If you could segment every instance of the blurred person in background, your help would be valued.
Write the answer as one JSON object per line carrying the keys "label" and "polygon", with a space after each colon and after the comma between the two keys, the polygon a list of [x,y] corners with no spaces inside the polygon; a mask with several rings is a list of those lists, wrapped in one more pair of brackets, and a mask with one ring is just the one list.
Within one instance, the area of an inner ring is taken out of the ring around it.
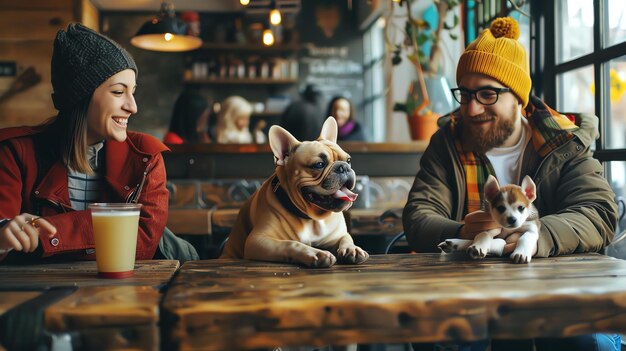
{"label": "blurred person in background", "polygon": [[303,141],[310,140],[315,140],[319,137],[319,132],[325,120],[324,111],[324,97],[316,86],[309,83],[301,94],[300,98],[289,105],[281,117],[280,125],[291,133],[295,137],[299,140]]}
{"label": "blurred person in background", "polygon": [[190,89],[185,89],[176,100],[170,124],[169,129],[162,141],[167,144],[202,143],[207,143],[212,141],[208,133],[208,128],[210,112],[209,103],[202,95],[195,91]]}
{"label": "blurred person in background", "polygon": [[338,127],[338,141],[365,141],[365,136],[361,125],[356,121],[353,104],[348,98],[341,96],[336,96],[331,99],[326,116],[331,116],[336,119]]}

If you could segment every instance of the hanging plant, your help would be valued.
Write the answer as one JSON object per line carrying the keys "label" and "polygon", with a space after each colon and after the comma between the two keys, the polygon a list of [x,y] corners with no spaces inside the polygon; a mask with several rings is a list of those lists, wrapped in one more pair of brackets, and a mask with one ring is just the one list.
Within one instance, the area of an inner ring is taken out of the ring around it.
{"label": "hanging plant", "polygon": [[[460,23],[459,16],[455,13],[451,22],[446,22],[447,13],[452,11],[460,4],[461,0],[433,0],[429,2],[422,0],[400,0],[400,2],[392,1],[392,5],[387,22],[385,37],[388,50],[392,53],[392,65],[399,65],[405,57],[413,62],[418,61],[427,72],[438,72],[441,58],[441,36],[447,34],[452,40],[457,40],[458,36],[453,31]],[[399,31],[393,20],[399,16],[404,17],[404,28],[402,28],[403,38],[390,38],[390,30]],[[414,13],[415,5],[419,3],[427,5],[418,18]],[[406,13],[398,15],[396,10],[406,6]]]}

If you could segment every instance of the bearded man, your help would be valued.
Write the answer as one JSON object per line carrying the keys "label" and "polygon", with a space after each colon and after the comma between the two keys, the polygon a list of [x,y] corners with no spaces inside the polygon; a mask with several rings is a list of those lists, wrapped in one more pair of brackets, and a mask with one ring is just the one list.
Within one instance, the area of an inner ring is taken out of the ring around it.
{"label": "bearded man", "polygon": [[[537,185],[537,199],[534,203],[538,209],[541,221],[539,239],[533,251],[536,258],[583,252],[599,252],[612,241],[616,227],[617,209],[613,192],[603,175],[603,167],[592,155],[590,147],[598,136],[598,118],[592,115],[579,114],[567,116],[553,110],[535,96],[530,96],[531,82],[526,50],[518,40],[519,30],[517,22],[510,18],[498,18],[466,48],[459,60],[456,77],[458,88],[452,89],[455,98],[460,104],[460,108],[432,138],[420,161],[420,166],[403,212],[403,225],[410,248],[418,252],[438,252],[437,245],[446,239],[457,238],[472,240],[480,232],[500,226],[492,220],[490,214],[481,210],[483,187],[489,175],[495,176],[501,184],[518,184],[528,174]],[[536,341],[537,350],[619,350],[619,335],[590,334],[572,338]],[[510,253],[516,244],[518,237],[510,236],[504,249],[505,254]],[[484,347],[481,343],[467,346],[472,350]]]}

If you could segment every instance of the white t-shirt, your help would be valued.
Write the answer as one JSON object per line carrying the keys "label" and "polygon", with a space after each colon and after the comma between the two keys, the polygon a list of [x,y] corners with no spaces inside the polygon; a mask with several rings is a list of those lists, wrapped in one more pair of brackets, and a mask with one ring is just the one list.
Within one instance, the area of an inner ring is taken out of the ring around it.
{"label": "white t-shirt", "polygon": [[486,155],[494,168],[498,181],[500,185],[513,184],[519,185],[521,168],[524,151],[531,137],[531,132],[529,124],[525,117],[521,117],[522,125],[522,131],[520,139],[515,145],[508,147],[496,147],[486,153]]}

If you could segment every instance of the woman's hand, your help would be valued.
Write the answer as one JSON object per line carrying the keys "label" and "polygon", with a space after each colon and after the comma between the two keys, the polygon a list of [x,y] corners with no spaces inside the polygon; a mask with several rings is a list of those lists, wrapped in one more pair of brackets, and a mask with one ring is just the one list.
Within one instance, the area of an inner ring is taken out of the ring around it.
{"label": "woman's hand", "polygon": [[482,210],[478,210],[467,214],[464,219],[464,224],[459,233],[459,238],[462,239],[473,240],[475,236],[481,232],[501,227],[501,225],[492,219],[491,214]]}
{"label": "woman's hand", "polygon": [[56,234],[56,228],[44,219],[28,213],[24,213],[17,216],[0,228],[0,252],[14,250],[18,251],[31,252],[35,251],[38,246],[40,234]]}

